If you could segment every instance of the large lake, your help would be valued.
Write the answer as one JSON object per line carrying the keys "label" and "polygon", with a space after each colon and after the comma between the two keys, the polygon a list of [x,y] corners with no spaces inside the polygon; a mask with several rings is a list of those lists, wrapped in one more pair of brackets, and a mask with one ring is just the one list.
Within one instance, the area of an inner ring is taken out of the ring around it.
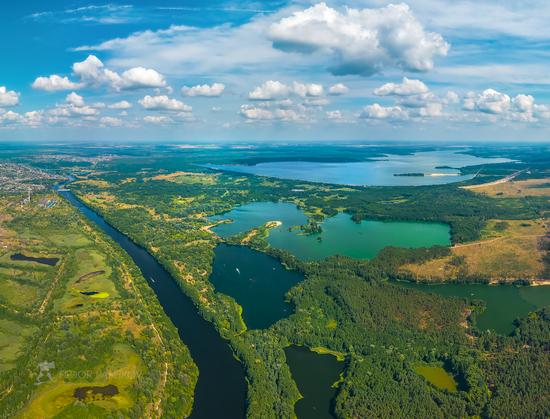
{"label": "large lake", "polygon": [[272,247],[285,249],[304,260],[317,260],[337,254],[358,258],[372,258],[382,249],[387,246],[410,247],[415,248],[450,244],[450,229],[448,225],[439,223],[407,222],[385,222],[369,220],[358,223],[353,222],[348,214],[341,213],[327,219],[321,224],[322,234],[302,235],[299,229],[289,231],[289,227],[306,224],[308,219],[303,212],[292,203],[257,202],[238,207],[229,212],[211,217],[212,222],[229,219],[232,223],[223,223],[211,229],[222,237],[228,237],[235,234],[244,232],[264,224],[268,221],[281,221],[282,225],[271,230],[267,241]]}
{"label": "large lake", "polygon": [[[362,162],[327,163],[319,162],[295,161],[288,162],[282,161],[261,163],[253,165],[239,165],[235,164],[207,165],[209,168],[278,178],[337,184],[379,186],[414,186],[443,184],[471,179],[474,175],[460,175],[459,167],[508,162],[512,161],[504,158],[483,158],[458,152],[463,150],[442,150],[440,151],[420,152],[408,155],[395,155],[389,154],[385,157]],[[421,173],[425,176],[394,176],[408,173]],[[440,168],[446,165],[450,168]]]}

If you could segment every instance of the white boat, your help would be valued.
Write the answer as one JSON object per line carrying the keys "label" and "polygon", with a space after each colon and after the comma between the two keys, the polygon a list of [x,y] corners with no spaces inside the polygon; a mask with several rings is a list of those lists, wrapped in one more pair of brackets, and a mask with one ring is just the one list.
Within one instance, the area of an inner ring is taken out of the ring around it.
{"label": "white boat", "polygon": [[240,268],[236,268],[236,272],[240,275],[241,273],[239,269]]}

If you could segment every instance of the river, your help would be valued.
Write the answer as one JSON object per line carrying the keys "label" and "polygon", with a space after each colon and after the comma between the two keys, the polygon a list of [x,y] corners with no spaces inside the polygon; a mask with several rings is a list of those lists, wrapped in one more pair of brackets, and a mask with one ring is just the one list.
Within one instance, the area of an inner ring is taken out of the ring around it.
{"label": "river", "polygon": [[212,324],[202,317],[193,303],[181,290],[172,276],[144,249],[135,244],[126,236],[111,226],[98,214],[79,201],[71,191],[61,188],[58,192],[79,210],[86,218],[94,223],[124,249],[139,268],[156,295],[165,312],[176,327],[182,341],[189,349],[192,357],[198,368],[199,372],[191,418],[244,418],[246,407],[246,384],[243,366],[235,357],[227,341],[222,339]]}

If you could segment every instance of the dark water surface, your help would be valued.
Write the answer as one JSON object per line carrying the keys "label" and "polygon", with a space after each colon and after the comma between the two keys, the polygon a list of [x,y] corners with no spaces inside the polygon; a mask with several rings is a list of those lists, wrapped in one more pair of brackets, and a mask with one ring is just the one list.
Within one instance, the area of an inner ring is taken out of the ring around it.
{"label": "dark water surface", "polygon": [[303,398],[298,401],[295,406],[295,411],[298,419],[333,419],[333,402],[337,393],[337,389],[332,385],[337,382],[345,367],[345,362],[337,360],[335,356],[328,354],[319,354],[312,351],[309,348],[300,346],[290,346],[285,349],[285,355],[293,377]]}
{"label": "dark water surface", "polygon": [[286,270],[278,260],[265,254],[243,246],[233,246],[221,244],[216,247],[212,273],[209,279],[217,291],[229,295],[234,298],[243,309],[243,318],[248,328],[253,329],[266,328],[282,318],[286,317],[290,314],[291,308],[289,304],[285,302],[284,296],[289,289],[304,278],[301,274]]}
{"label": "dark water surface", "polygon": [[111,226],[99,215],[79,201],[70,191],[60,189],[59,193],[78,209],[84,216],[97,225],[126,251],[137,265],[155,293],[165,312],[177,328],[183,343],[189,348],[191,355],[199,370],[199,374],[191,417],[204,419],[221,418],[245,418],[246,383],[242,364],[235,359],[227,341],[221,338],[214,326],[200,315],[192,301],[181,290],[173,277],[144,249],[138,246],[127,237]]}
{"label": "dark water surface", "polygon": [[59,258],[37,257],[27,256],[23,254],[19,253],[15,253],[10,256],[10,259],[14,261],[25,261],[34,262],[51,266],[55,266],[59,260]]}

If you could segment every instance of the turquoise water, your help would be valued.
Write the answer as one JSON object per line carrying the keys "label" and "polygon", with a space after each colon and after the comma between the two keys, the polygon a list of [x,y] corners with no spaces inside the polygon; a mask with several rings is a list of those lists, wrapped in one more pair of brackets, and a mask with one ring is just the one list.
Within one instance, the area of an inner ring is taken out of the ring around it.
{"label": "turquoise water", "polygon": [[311,235],[301,235],[296,231],[289,232],[284,225],[271,231],[268,241],[271,246],[286,249],[298,257],[305,260],[318,260],[329,256],[338,254],[358,258],[372,259],[379,251],[388,246],[406,247],[415,248],[450,244],[450,227],[444,224],[436,223],[406,222],[387,222],[368,220],[356,224],[348,214],[340,213],[335,216],[327,219],[321,225],[323,233]]}
{"label": "turquoise water", "polygon": [[255,202],[237,207],[228,212],[210,217],[210,221],[217,221],[230,219],[233,222],[221,224],[211,229],[222,237],[228,237],[261,226],[267,222],[277,220],[282,221],[284,226],[288,226],[301,225],[307,223],[307,218],[303,212],[295,205],[290,203],[276,202]]}
{"label": "turquoise water", "polygon": [[485,311],[477,317],[477,327],[482,330],[493,330],[501,334],[510,334],[514,328],[513,322],[516,318],[523,317],[532,311],[550,304],[550,287],[546,286],[532,287],[524,286],[471,284],[425,284],[402,282],[396,282],[400,285],[428,292],[432,292],[444,296],[451,296],[483,300],[486,305]]}
{"label": "turquoise water", "polygon": [[307,235],[300,234],[300,229],[289,231],[289,227],[305,224],[308,218],[294,204],[282,203],[261,202],[244,205],[224,214],[212,217],[213,221],[230,219],[234,222],[216,226],[213,230],[222,237],[226,237],[249,230],[274,220],[282,221],[282,226],[270,230],[268,242],[273,247],[287,250],[303,260],[317,260],[337,254],[358,258],[372,258],[382,249],[387,246],[412,247],[430,247],[434,245],[450,245],[450,228],[447,224],[415,222],[385,222],[369,220],[358,223],[353,222],[348,214],[340,213],[333,217],[326,219],[321,225],[322,230],[321,234]]}
{"label": "turquoise water", "polygon": [[[384,158],[361,162],[327,163],[300,161],[287,162],[283,161],[262,163],[254,165],[208,165],[211,169],[225,170],[271,177],[316,182],[352,185],[387,186],[412,186],[444,184],[472,179],[473,175],[460,176],[457,168],[476,165],[510,162],[507,158],[484,158],[458,153],[459,150],[443,150],[441,151],[421,152],[410,155],[388,155]],[[395,174],[422,173],[425,176],[395,176]],[[442,166],[449,166],[453,169],[436,169]]]}

